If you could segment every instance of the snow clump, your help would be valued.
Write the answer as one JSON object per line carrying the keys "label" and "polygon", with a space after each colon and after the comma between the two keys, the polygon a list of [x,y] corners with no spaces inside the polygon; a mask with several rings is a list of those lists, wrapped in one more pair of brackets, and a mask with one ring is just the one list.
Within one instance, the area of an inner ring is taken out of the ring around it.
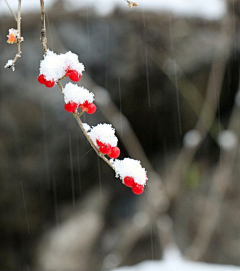
{"label": "snow clump", "polygon": [[119,159],[114,160],[110,160],[115,169],[116,175],[116,177],[121,177],[119,178],[123,181],[125,177],[129,176],[130,177],[134,178],[134,182],[141,185],[145,185],[146,184],[147,176],[145,168],[142,167],[140,161],[129,158],[125,158],[122,160],[117,160]]}
{"label": "snow clump", "polygon": [[81,87],[75,84],[73,84],[70,82],[68,83],[67,83],[63,90],[65,104],[72,102],[74,102],[79,105],[85,103],[85,102],[92,103],[94,99],[94,94],[83,87]]}
{"label": "snow clump", "polygon": [[112,148],[117,146],[118,139],[115,135],[115,130],[112,126],[111,124],[98,124],[97,126],[93,126],[91,130],[88,134],[96,146],[98,147],[98,146],[96,142],[97,140],[105,144],[110,144]]}

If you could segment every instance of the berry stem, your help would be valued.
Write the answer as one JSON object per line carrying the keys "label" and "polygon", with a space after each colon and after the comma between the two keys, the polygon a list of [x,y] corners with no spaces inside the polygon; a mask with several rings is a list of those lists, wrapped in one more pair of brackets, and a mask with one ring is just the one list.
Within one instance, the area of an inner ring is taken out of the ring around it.
{"label": "berry stem", "polygon": [[87,133],[83,126],[82,122],[78,114],[74,113],[73,114],[73,115],[77,121],[81,129],[88,141],[99,157],[103,159],[115,172],[115,168],[114,167],[109,161],[98,149],[95,145],[91,138],[90,137]]}

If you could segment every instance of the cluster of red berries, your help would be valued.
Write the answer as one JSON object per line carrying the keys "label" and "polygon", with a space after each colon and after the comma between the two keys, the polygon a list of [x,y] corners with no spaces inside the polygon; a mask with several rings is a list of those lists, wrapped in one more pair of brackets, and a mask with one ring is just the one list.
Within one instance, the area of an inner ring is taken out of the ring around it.
{"label": "cluster of red berries", "polygon": [[77,82],[81,79],[81,74],[76,71],[77,70],[71,70],[69,67],[66,72],[65,77],[66,77],[70,76],[69,77],[72,81]]}
{"label": "cluster of red berries", "polygon": [[[134,193],[138,195],[142,194],[144,190],[144,186],[134,182],[134,178],[129,176],[126,176],[124,179],[124,184],[127,186],[132,188],[133,193]],[[147,176],[146,178],[146,182],[148,180]]]}
{"label": "cluster of red berries", "polygon": [[97,145],[99,146],[99,150],[102,154],[107,155],[111,158],[118,158],[120,154],[120,149],[117,147],[111,147],[111,145],[109,144],[104,143],[100,142],[102,141],[96,140]]}
{"label": "cluster of red berries", "polygon": [[55,81],[53,80],[46,80],[45,76],[42,74],[38,76],[38,82],[41,84],[45,84],[46,87],[50,88],[54,86],[55,85]]}
{"label": "cluster of red berries", "polygon": [[87,112],[88,114],[92,114],[95,113],[95,112],[97,108],[95,104],[91,103],[90,103],[87,101],[82,104],[77,105],[79,104],[72,102],[65,104],[65,109],[66,111],[71,113],[75,113],[78,107],[82,109],[80,110]]}
{"label": "cluster of red berries", "polygon": [[[70,76],[69,77],[72,81],[77,82],[81,79],[81,74],[79,73],[75,70],[67,69],[65,76],[66,77]],[[53,80],[46,80],[45,76],[42,74],[41,73],[38,77],[38,81],[40,84],[44,84],[46,87],[50,88],[54,86],[55,85],[55,81]]]}

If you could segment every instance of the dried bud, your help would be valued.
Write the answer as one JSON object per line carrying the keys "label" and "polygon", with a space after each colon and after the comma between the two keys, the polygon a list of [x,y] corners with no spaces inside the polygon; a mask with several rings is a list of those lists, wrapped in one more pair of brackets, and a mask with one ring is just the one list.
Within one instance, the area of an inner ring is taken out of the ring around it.
{"label": "dried bud", "polygon": [[134,1],[133,6],[137,6],[139,5],[135,2]]}
{"label": "dried bud", "polygon": [[131,9],[133,6],[133,4],[132,3],[128,3],[128,5]]}

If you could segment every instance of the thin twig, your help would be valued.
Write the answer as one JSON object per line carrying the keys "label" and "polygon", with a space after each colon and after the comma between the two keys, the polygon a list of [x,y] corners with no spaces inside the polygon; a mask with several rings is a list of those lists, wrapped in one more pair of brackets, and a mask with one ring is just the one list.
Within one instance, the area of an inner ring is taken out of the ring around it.
{"label": "thin twig", "polygon": [[41,20],[42,24],[41,29],[41,35],[40,39],[42,44],[45,55],[47,54],[47,45],[46,30],[45,17],[44,0],[40,0],[41,8]]}
{"label": "thin twig", "polygon": [[13,16],[14,17],[16,22],[17,22],[17,17],[15,13],[10,6],[7,0],[5,0],[6,3]]}
{"label": "thin twig", "polygon": [[5,66],[5,68],[13,68],[17,60],[21,55],[21,45],[20,45],[23,40],[22,41],[21,32],[21,0],[19,0],[18,9],[17,25],[18,35],[17,39],[18,47],[18,52],[13,60],[10,64]]}
{"label": "thin twig", "polygon": [[[100,158],[102,158],[115,172],[115,169],[113,165],[110,162],[97,148],[85,129],[81,120],[80,117],[83,113],[82,111],[80,114],[76,113],[73,113],[74,118],[76,119],[82,131],[90,144]],[[47,54],[47,43],[46,32],[45,17],[44,0],[40,0],[41,8],[41,19],[42,23],[41,34],[41,38],[40,38],[43,48],[45,55]],[[62,93],[63,91],[63,87],[60,81],[61,80],[60,78],[57,82],[57,83]]]}

